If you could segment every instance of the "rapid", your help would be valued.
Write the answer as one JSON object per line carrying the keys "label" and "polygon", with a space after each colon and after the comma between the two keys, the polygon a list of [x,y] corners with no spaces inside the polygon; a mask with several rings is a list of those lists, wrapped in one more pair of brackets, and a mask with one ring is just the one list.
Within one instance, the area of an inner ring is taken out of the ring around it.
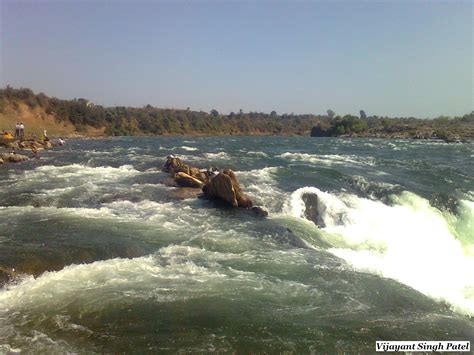
{"label": "rapid", "polygon": [[[0,352],[211,352],[287,352],[301,353],[347,351],[373,352],[376,340],[474,340],[474,144],[449,144],[417,140],[345,139],[298,137],[228,137],[150,137],[68,141],[65,148],[41,153],[41,158],[16,165],[0,166],[0,268],[14,269],[18,278],[0,288]],[[194,166],[232,168],[249,197],[270,212],[266,220],[241,211],[217,207],[212,202],[181,195],[177,189],[164,184],[167,175],[159,170],[170,152]]]}

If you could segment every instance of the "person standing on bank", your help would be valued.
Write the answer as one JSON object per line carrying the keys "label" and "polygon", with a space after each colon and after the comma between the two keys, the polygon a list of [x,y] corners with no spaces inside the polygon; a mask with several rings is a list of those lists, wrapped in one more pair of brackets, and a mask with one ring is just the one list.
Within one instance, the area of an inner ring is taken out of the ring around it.
{"label": "person standing on bank", "polygon": [[15,138],[18,138],[20,135],[20,123],[18,122],[16,122],[15,129]]}
{"label": "person standing on bank", "polygon": [[24,137],[24,125],[22,121],[20,124],[19,133],[20,139],[23,139]]}

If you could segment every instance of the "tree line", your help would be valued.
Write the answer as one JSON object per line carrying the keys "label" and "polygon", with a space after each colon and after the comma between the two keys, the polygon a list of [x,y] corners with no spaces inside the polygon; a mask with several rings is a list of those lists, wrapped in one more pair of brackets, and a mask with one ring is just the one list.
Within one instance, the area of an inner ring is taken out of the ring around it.
{"label": "tree line", "polygon": [[25,88],[16,89],[9,86],[0,90],[0,113],[4,111],[7,105],[15,107],[22,103],[33,109],[40,106],[46,113],[54,116],[58,122],[71,122],[79,132],[84,131],[88,125],[97,128],[105,128],[105,134],[114,136],[131,135],[195,134],[226,134],[247,135],[258,134],[281,135],[308,135],[311,130],[311,135],[322,136],[335,136],[357,134],[376,128],[399,130],[416,130],[416,127],[441,123],[445,125],[459,126],[458,122],[466,122],[470,124],[474,123],[472,114],[452,119],[444,117],[433,120],[423,120],[412,118],[393,118],[373,116],[367,116],[365,112],[361,110],[359,116],[350,115],[340,116],[330,109],[325,115],[305,114],[277,114],[276,110],[270,113],[256,112],[245,112],[241,110],[227,114],[222,114],[214,109],[209,112],[182,109],[159,108],[148,105],[140,108],[119,106],[111,107],[105,107],[93,104],[83,98],[65,100],[47,96],[43,93],[35,94],[31,89]]}

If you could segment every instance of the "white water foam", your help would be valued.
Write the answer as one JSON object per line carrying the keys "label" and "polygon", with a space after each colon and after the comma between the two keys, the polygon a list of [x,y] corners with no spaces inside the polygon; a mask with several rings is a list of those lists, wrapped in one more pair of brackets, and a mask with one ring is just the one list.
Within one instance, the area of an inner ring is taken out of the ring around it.
{"label": "white water foam", "polygon": [[335,246],[328,251],[342,258],[359,270],[366,271],[397,280],[433,298],[450,303],[455,311],[474,316],[474,239],[471,219],[474,215],[474,203],[470,201],[462,201],[462,210],[458,216],[444,214],[430,205],[428,201],[412,193],[406,192],[394,197],[393,206],[347,194],[336,195],[320,191],[313,187],[306,187],[293,192],[287,205],[286,212],[298,218],[304,218],[305,205],[302,199],[302,194],[309,193],[318,195],[318,209],[326,226],[322,231],[326,232],[330,243]]}
{"label": "white water foam", "polygon": [[26,192],[30,195],[30,200],[31,204],[38,203],[42,205],[54,205],[63,204],[60,199],[74,199],[75,201],[86,200],[100,189],[114,187],[122,181],[141,174],[145,174],[138,171],[131,165],[123,165],[119,167],[102,166],[96,167],[78,164],[72,164],[63,166],[47,165],[18,174],[9,186],[11,195],[20,195]]}
{"label": "white water foam", "polygon": [[123,165],[117,168],[108,166],[94,167],[77,164],[70,164],[72,165],[60,166],[48,165],[39,167],[33,170],[24,172],[25,180],[46,180],[57,177],[63,179],[85,178],[89,179],[92,178],[102,180],[115,180],[119,178],[135,175],[139,173],[139,171],[135,170],[133,166],[129,165]]}
{"label": "white water foam", "polygon": [[54,314],[56,322],[62,323],[86,333],[91,332],[82,325],[71,323],[68,317],[59,316],[74,300],[78,313],[90,313],[117,306],[123,303],[130,303],[130,299],[164,302],[171,302],[202,297],[211,294],[227,294],[232,297],[244,291],[255,292],[265,292],[284,299],[296,293],[304,296],[310,291],[307,285],[292,281],[268,279],[263,275],[249,271],[239,270],[220,263],[224,260],[238,258],[239,254],[213,252],[194,247],[179,245],[172,245],[162,248],[153,255],[128,259],[118,258],[94,262],[90,264],[70,265],[57,272],[45,272],[39,278],[26,277],[18,284],[11,284],[0,291],[0,317],[14,317],[18,314],[24,313],[31,317],[40,316],[45,313]]}
{"label": "white water foam", "polygon": [[229,160],[230,158],[229,154],[225,152],[217,152],[215,153],[204,153],[204,156],[208,159],[212,159]]}
{"label": "white water foam", "polygon": [[264,152],[260,151],[247,151],[249,152],[245,152],[249,155],[251,155],[263,157],[268,157],[268,154]]}
{"label": "white water foam", "polygon": [[280,167],[264,167],[266,168],[247,171],[236,172],[238,178],[245,192],[257,203],[261,204],[266,208],[272,211],[277,211],[281,209],[281,207],[283,192],[278,187],[275,177]]}
{"label": "white water foam", "polygon": [[179,149],[182,149],[188,151],[197,151],[198,149],[198,148],[186,146],[180,146]]}
{"label": "white water foam", "polygon": [[276,156],[294,162],[306,162],[314,164],[320,164],[330,166],[334,164],[342,164],[363,165],[367,165],[371,166],[375,165],[375,159],[372,157],[363,157],[352,155],[347,155],[327,154],[323,155],[303,153],[287,152]]}

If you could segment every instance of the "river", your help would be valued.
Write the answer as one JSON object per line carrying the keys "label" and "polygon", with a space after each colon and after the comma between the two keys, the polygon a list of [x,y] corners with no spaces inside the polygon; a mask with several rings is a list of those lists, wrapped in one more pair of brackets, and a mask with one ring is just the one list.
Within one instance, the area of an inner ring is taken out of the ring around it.
{"label": "river", "polygon": [[[241,352],[374,352],[375,340],[474,340],[474,144],[449,144],[417,140],[349,139],[297,137],[228,137],[131,137],[106,140],[70,140],[63,149],[41,152],[41,159],[0,166],[0,267],[14,269],[20,277],[0,289],[0,352]],[[193,166],[234,169],[244,191],[270,214],[265,220],[244,211],[216,207],[212,202],[194,198],[179,198],[175,188],[162,184],[167,175],[159,170],[168,154],[174,154]],[[308,207],[318,210],[319,221],[310,220],[306,212]],[[307,196],[317,196],[313,206],[308,206]]]}

